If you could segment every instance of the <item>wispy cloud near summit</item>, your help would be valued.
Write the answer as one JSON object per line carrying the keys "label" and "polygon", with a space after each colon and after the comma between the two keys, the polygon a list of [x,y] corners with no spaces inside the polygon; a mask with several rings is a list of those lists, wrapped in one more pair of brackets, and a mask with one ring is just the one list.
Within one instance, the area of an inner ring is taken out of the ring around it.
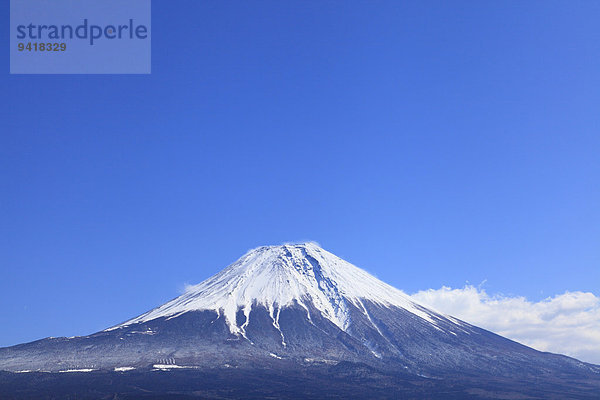
{"label": "wispy cloud near summit", "polygon": [[490,295],[483,289],[468,285],[460,289],[445,287],[420,291],[412,295],[414,299],[439,311],[456,317],[542,351],[565,354],[589,362],[600,364],[600,297],[588,292],[567,292],[536,302],[528,301],[525,297],[495,296]]}

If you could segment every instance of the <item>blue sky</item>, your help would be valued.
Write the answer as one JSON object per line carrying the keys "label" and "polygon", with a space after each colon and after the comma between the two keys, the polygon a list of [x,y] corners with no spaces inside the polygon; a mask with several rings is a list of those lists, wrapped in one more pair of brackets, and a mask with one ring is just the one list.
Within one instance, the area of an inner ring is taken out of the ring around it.
{"label": "blue sky", "polygon": [[[486,293],[524,296],[533,302],[569,291],[600,292],[600,78],[599,3],[520,1],[489,2],[345,2],[297,1],[222,2],[153,0],[151,76],[95,75],[9,76],[8,50],[2,53],[0,160],[0,347],[48,336],[88,334],[127,319],[178,295],[186,283],[199,283],[255,246],[313,239],[325,248],[407,292],[485,282]],[[3,21],[8,21],[8,1],[0,6]],[[2,35],[3,46],[8,47],[8,35]]]}

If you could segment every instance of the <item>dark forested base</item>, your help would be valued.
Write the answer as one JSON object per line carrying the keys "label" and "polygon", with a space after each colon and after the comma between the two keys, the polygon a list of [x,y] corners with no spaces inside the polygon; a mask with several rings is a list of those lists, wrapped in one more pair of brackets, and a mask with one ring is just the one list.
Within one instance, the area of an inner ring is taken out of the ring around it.
{"label": "dark forested base", "polygon": [[520,381],[513,379],[458,375],[441,378],[421,377],[386,372],[364,365],[344,362],[334,366],[321,366],[284,370],[269,369],[243,370],[234,368],[206,370],[182,370],[170,371],[140,370],[125,372],[96,371],[85,373],[0,373],[0,399],[115,399],[322,399],[556,399],[600,399],[600,379],[563,376],[549,376],[542,379]]}

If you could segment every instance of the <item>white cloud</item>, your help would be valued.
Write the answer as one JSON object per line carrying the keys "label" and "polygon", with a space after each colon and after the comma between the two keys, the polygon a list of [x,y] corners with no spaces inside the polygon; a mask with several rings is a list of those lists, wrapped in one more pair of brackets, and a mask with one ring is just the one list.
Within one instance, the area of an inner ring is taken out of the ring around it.
{"label": "white cloud", "polygon": [[190,284],[186,282],[185,284],[184,282],[183,286],[180,286],[179,290],[180,294],[184,294],[190,291],[195,285],[191,284]]}
{"label": "white cloud", "polygon": [[584,361],[600,364],[600,297],[588,292],[568,292],[536,302],[532,302],[523,297],[495,296],[488,295],[485,290],[468,285],[461,289],[444,288],[420,291],[412,295],[415,300],[432,308],[539,350],[568,355]]}

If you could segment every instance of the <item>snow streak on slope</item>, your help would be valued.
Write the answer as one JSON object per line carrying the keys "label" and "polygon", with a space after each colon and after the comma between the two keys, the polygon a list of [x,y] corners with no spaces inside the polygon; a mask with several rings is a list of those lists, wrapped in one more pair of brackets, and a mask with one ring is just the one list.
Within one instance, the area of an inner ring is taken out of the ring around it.
{"label": "snow streak on slope", "polygon": [[[185,294],[165,304],[118,326],[148,321],[161,317],[173,318],[185,312],[200,310],[213,310],[224,317],[231,332],[245,336],[245,330],[253,304],[262,305],[268,310],[273,320],[273,325],[278,328],[279,310],[295,303],[305,308],[310,320],[309,302],[326,318],[343,330],[347,329],[350,322],[348,306],[352,304],[360,310],[365,310],[362,301],[370,301],[387,307],[394,306],[404,309],[432,323],[436,323],[424,309],[399,290],[377,279],[363,270],[324,250],[314,243],[260,247],[250,251],[234,263],[219,273],[199,284],[191,287]],[[236,321],[236,313],[241,308],[246,316],[245,323],[238,327]]]}

